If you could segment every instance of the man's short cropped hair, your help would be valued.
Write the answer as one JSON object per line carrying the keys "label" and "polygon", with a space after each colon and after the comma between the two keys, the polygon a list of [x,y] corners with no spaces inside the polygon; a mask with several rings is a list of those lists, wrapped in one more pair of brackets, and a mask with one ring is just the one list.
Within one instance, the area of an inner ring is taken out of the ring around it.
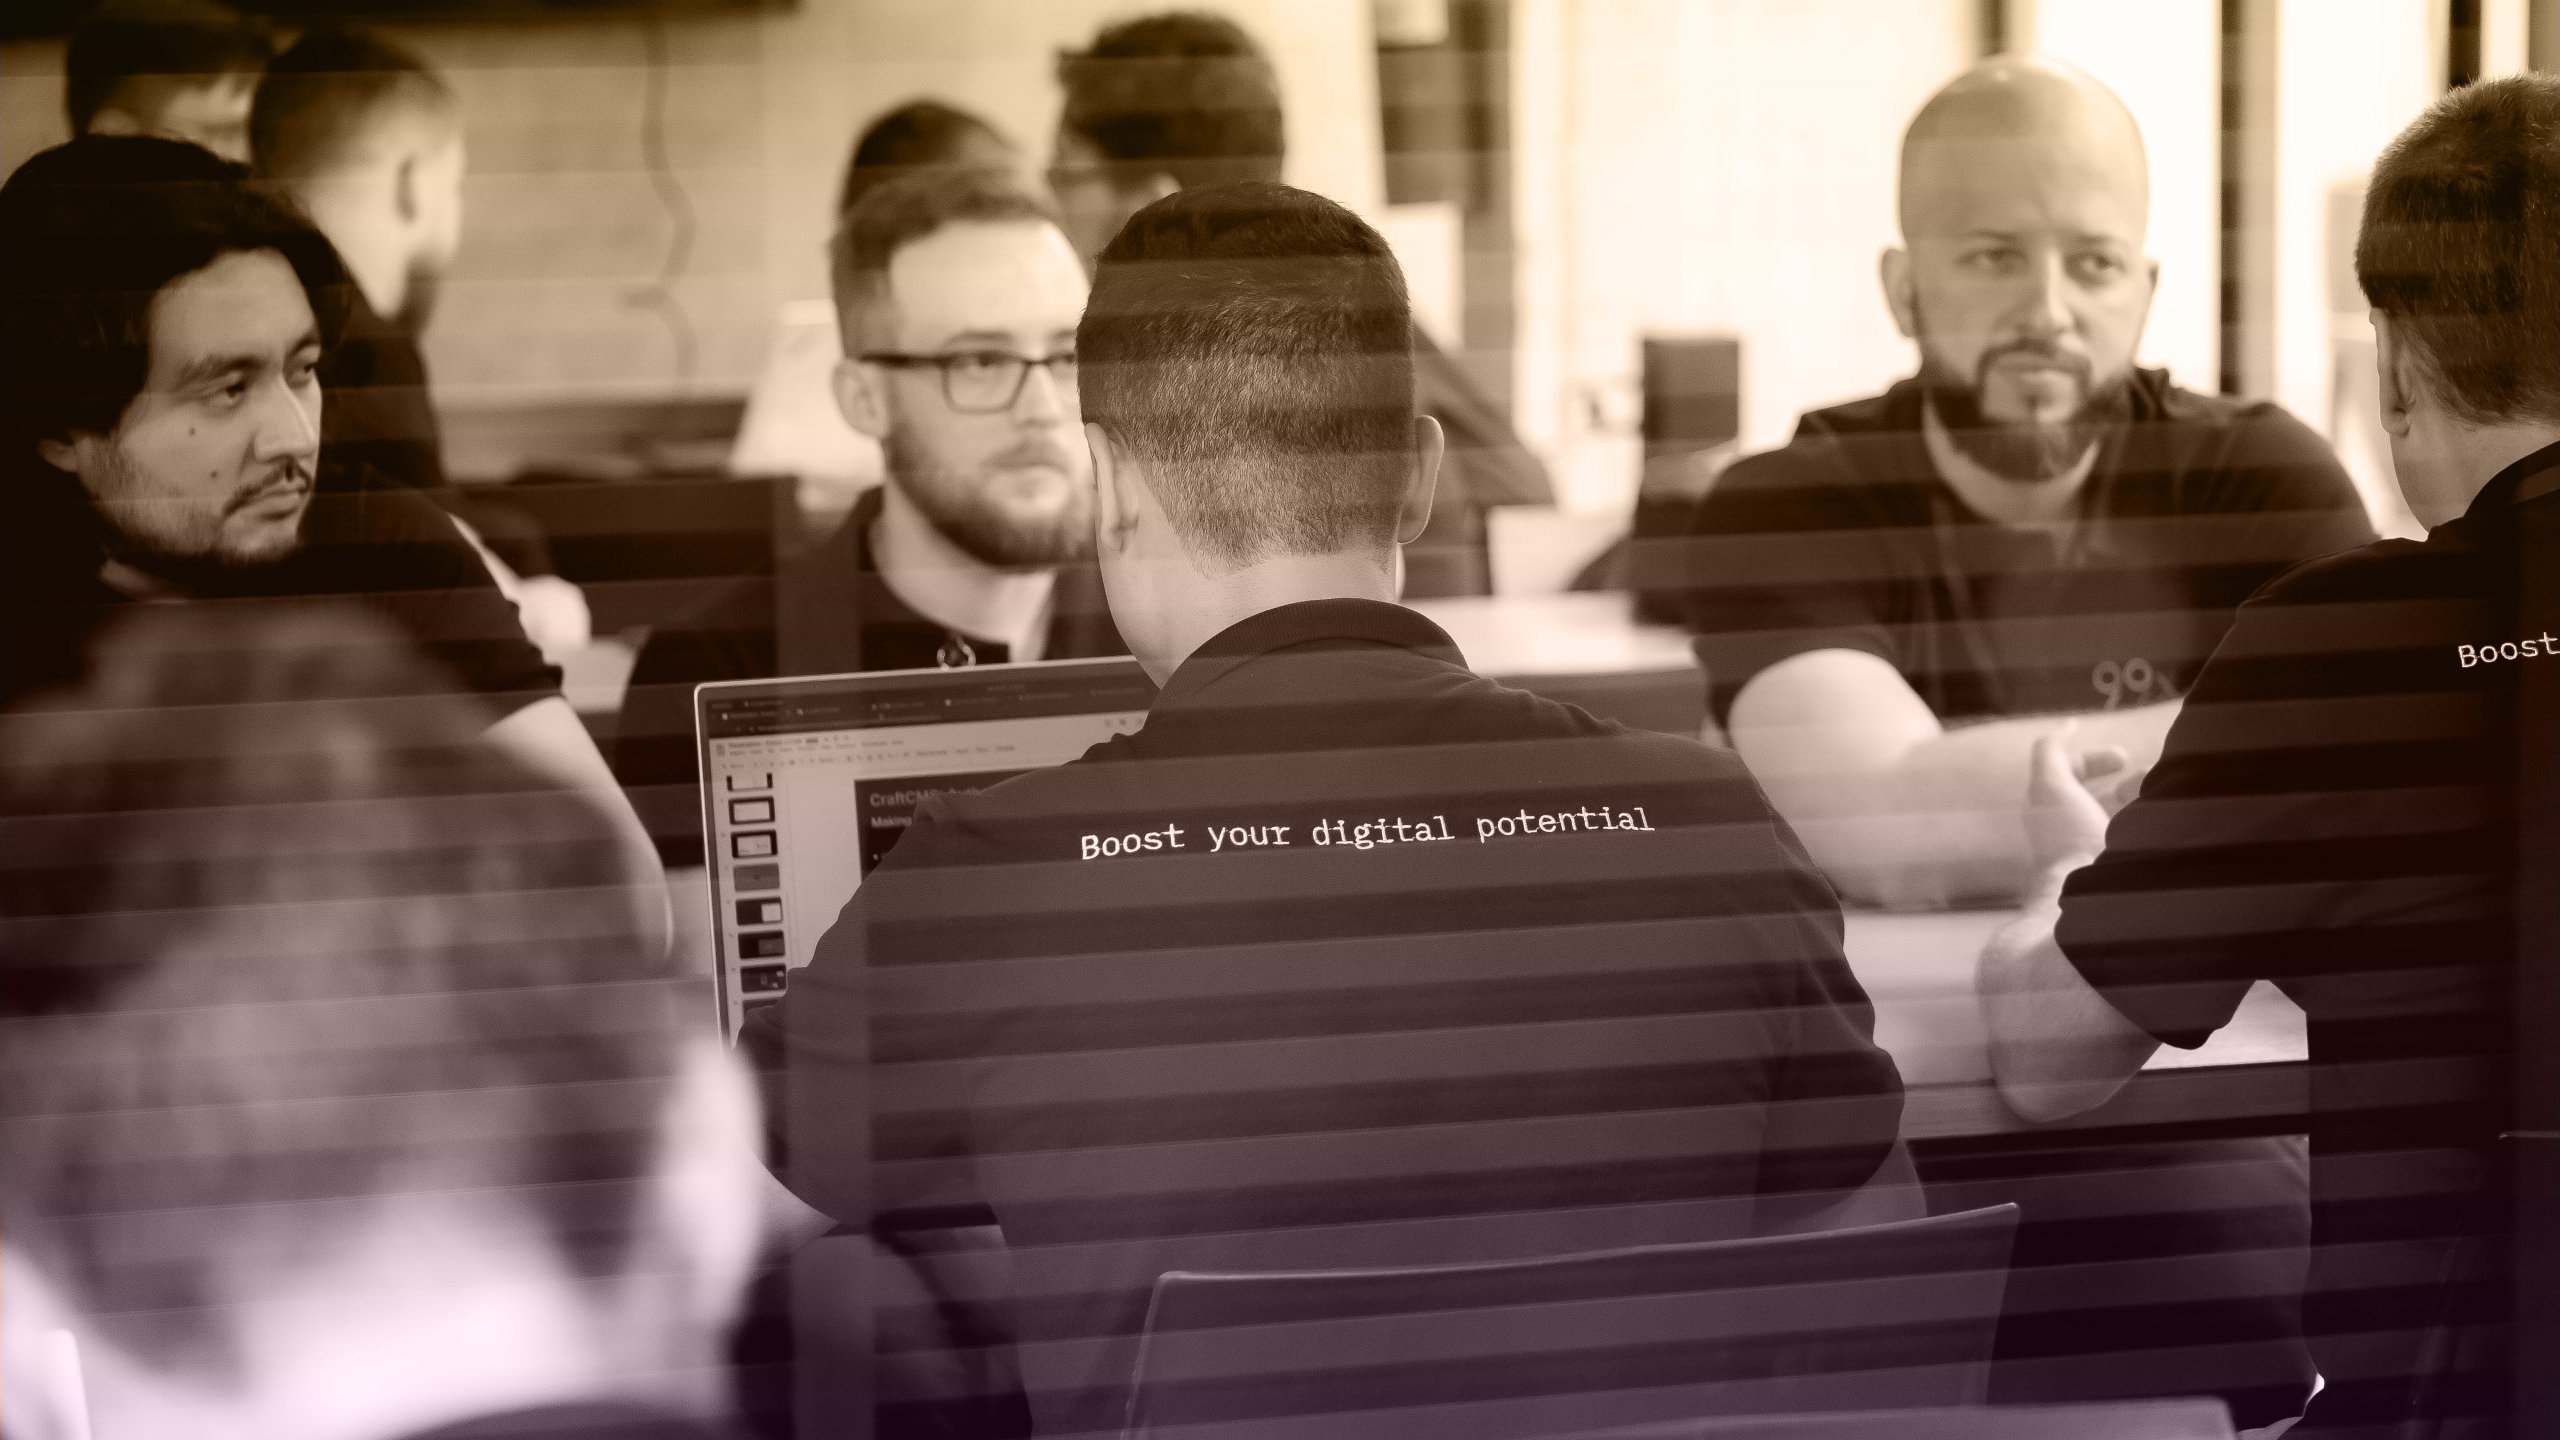
{"label": "man's short cropped hair", "polygon": [[831,280],[845,354],[853,355],[888,344],[894,321],[888,313],[890,264],[899,251],[950,225],[969,223],[1058,223],[1051,203],[1005,172],[954,168],[900,176],[867,193],[840,221],[830,244]]}
{"label": "man's short cropped hair", "polygon": [[611,826],[590,804],[486,742],[477,708],[446,693],[380,620],[328,609],[249,620],[183,607],[140,607],[108,634],[85,692],[0,719],[0,968],[0,1225],[120,1347],[170,1370],[218,1378],[240,1359],[223,1303],[259,1294],[407,1196],[450,1195],[486,1199],[552,1246],[570,1275],[608,1281],[629,1273],[652,1220],[647,1196],[688,1039],[708,1026],[708,997],[645,941]]}
{"label": "man's short cropped hair", "polygon": [[275,250],[292,265],[312,305],[325,344],[335,340],[348,306],[347,277],[327,240],[292,207],[256,186],[246,169],[185,142],[149,137],[87,136],[33,156],[0,186],[0,358],[11,390],[0,415],[0,471],[15,482],[39,441],[81,433],[109,434],[148,378],[151,303],[164,287],[230,253]]}
{"label": "man's short cropped hair", "polygon": [[837,205],[838,217],[845,215],[873,190],[893,180],[931,168],[963,165],[974,143],[1010,147],[994,126],[979,116],[937,100],[921,98],[899,105],[877,117],[861,134],[849,158]]}
{"label": "man's short cropped hair", "polygon": [[1125,21],[1104,29],[1086,51],[1061,54],[1057,74],[1066,96],[1060,126],[1093,145],[1126,182],[1163,172],[1185,186],[1232,180],[1279,181],[1286,147],[1277,71],[1246,31],[1221,16],[1195,12],[1174,12]]}
{"label": "man's short cropped hair", "polygon": [[73,135],[82,135],[127,82],[149,78],[213,78],[234,74],[256,76],[267,66],[275,41],[267,23],[207,0],[105,0],[86,15],[72,32],[65,55],[66,109]]}
{"label": "man's short cropped hair", "polygon": [[2382,152],[2368,188],[2356,252],[2357,277],[2369,304],[2391,320],[2432,382],[2433,394],[2457,416],[2473,425],[2530,420],[2560,423],[2560,78],[2536,73],[2478,82],[2451,92],[2429,108]]}
{"label": "man's short cropped hair", "polygon": [[1082,413],[1141,463],[1169,518],[1195,556],[1233,569],[1276,555],[1391,549],[1413,458],[1415,390],[1409,293],[1389,246],[1367,222],[1322,196],[1267,182],[1232,182],[1184,189],[1137,212],[1101,255],[1078,337]]}
{"label": "man's short cropped hair", "polygon": [[307,31],[271,63],[254,99],[250,119],[250,142],[255,165],[264,176],[291,181],[331,172],[356,155],[379,123],[400,114],[420,114],[452,124],[456,111],[454,96],[444,80],[416,54],[369,30],[330,26]]}

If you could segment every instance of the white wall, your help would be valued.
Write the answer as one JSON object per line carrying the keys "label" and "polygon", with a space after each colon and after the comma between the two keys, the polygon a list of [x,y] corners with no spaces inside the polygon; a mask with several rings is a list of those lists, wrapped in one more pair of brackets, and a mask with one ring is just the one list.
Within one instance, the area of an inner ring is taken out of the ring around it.
{"label": "white wall", "polygon": [[2134,6],[2118,0],[2017,0],[2011,15],[2016,47],[2051,55],[2091,73],[2125,101],[2141,129],[2151,170],[2151,200],[2147,252],[2161,264],[2160,281],[2139,355],[2144,365],[2165,366],[2183,387],[2211,393],[2219,384],[2219,20],[2216,0],[2149,0]]}
{"label": "white wall", "polygon": [[[826,292],[822,254],[838,179],[855,130],[870,115],[912,95],[933,94],[981,113],[1026,148],[1035,167],[1045,164],[1060,102],[1053,69],[1058,51],[1083,45],[1105,22],[1172,7],[1149,0],[799,0],[798,7],[765,22],[758,59],[765,133],[764,211],[768,262],[780,294],[815,296]],[[1280,73],[1292,182],[1368,213],[1381,201],[1382,179],[1369,0],[1219,0],[1213,8],[1235,20],[1270,52]]]}
{"label": "white wall", "polygon": [[2439,4],[2429,0],[2278,0],[2274,233],[2274,398],[2321,433],[2331,433],[2335,346],[2364,324],[2347,265],[2353,250],[2353,210],[2339,211],[2339,189],[2360,183],[2381,148],[2440,94],[2444,60]]}
{"label": "white wall", "polygon": [[[1057,50],[1084,43],[1103,22],[1166,7],[1155,0],[798,0],[792,7],[749,16],[388,26],[448,74],[462,98],[472,161],[465,242],[426,345],[442,401],[520,405],[583,394],[738,393],[757,373],[781,302],[826,294],[823,248],[845,158],[859,124],[885,107],[920,94],[936,94],[985,114],[1023,146],[1035,168],[1046,161],[1059,100],[1053,70]],[[1271,51],[1281,75],[1293,181],[1374,214],[1382,187],[1369,0],[1216,0]],[[59,41],[0,46],[0,172],[63,138]],[[636,301],[668,256],[674,224],[644,161],[643,118],[654,85],[663,84],[666,158],[697,222],[692,251],[671,292],[695,341],[691,375],[680,377],[668,324]],[[653,22],[667,63],[655,73],[648,63]]]}
{"label": "white wall", "polygon": [[1522,0],[1515,8],[1516,163],[1521,231],[1518,423],[1524,437],[1550,457],[1567,508],[1622,504],[1635,483],[1638,338],[1647,331],[1723,330],[1743,337],[1742,444],[1761,449],[1784,441],[1801,410],[1875,391],[1912,368],[1910,347],[1896,335],[1876,281],[1877,254],[1894,240],[1893,183],[1898,134],[1917,104],[1975,54],[1975,0]]}

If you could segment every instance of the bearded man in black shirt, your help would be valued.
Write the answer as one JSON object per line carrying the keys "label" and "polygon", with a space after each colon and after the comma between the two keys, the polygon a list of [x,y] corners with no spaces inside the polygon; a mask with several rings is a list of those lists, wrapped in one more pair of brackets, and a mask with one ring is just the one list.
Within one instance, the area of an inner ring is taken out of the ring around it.
{"label": "bearded man in black shirt", "polygon": [[1737,462],[1702,503],[1682,562],[1713,714],[1848,899],[1898,907],[2015,899],[2028,879],[2020,806],[2031,742],[2069,726],[2074,749],[2113,745],[2147,758],[2240,600],[2288,565],[2372,538],[2359,498],[2322,440],[2275,406],[2194,394],[2134,362],[2157,271],[2143,253],[2149,176],[2133,117],[2095,80],[2049,62],[2002,56],[1962,74],[1922,108],[1903,138],[1898,215],[1906,244],[1883,257],[1885,298],[1920,352],[1920,372],[1879,396],[1808,413],[1786,448]]}
{"label": "bearded man in black shirt", "polygon": [[771,574],[741,580],[651,635],[634,666],[615,764],[671,866],[702,864],[692,687],[703,682],[1126,654],[1089,563],[1091,478],[1078,409],[1074,335],[1087,284],[1048,204],[999,171],[937,167],[872,188],[841,221],[831,245],[831,279],[846,353],[835,370],[835,396],[846,421],[884,446],[885,483],[866,493],[834,533]]}

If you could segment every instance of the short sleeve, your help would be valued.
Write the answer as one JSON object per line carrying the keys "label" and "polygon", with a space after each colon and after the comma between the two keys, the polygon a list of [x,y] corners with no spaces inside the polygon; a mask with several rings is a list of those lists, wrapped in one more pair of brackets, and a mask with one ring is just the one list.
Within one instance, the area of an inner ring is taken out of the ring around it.
{"label": "short sleeve", "polygon": [[352,598],[381,610],[470,693],[485,700],[498,717],[559,693],[559,675],[527,637],[511,601],[498,589],[485,564],[447,514],[424,496],[369,476],[321,488],[305,526],[306,550],[276,578],[294,596]]}
{"label": "short sleeve", "polygon": [[1790,452],[1780,451],[1735,463],[1700,505],[1678,562],[1688,579],[1685,604],[1696,654],[1707,678],[1710,711],[1719,725],[1727,723],[1732,700],[1759,671],[1797,654],[1832,648],[1864,651],[1903,668],[1889,625],[1891,565],[1879,530],[1856,512],[1855,496]]}
{"label": "short sleeve", "polygon": [[1772,1083],[1768,1130],[1763,1139],[1758,1190],[1769,1197],[1851,1189],[1867,1182],[1899,1137],[1904,1097],[1903,1084],[1895,1060],[1875,1043],[1873,1005],[1845,959],[1837,899],[1782,821],[1770,816],[1793,872],[1790,887],[1798,898],[1799,914],[1791,928],[1799,952],[1785,970],[1791,990],[1772,1011],[1785,1036]]}

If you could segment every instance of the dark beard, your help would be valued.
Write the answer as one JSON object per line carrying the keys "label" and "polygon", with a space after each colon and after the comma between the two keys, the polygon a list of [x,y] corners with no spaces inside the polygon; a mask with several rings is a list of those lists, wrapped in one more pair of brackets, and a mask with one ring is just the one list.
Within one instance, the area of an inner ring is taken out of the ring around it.
{"label": "dark beard", "polygon": [[982,564],[998,570],[1023,570],[1049,567],[1090,558],[1090,506],[1069,511],[1064,525],[1032,529],[1012,522],[982,499],[974,478],[942,470],[918,450],[901,427],[893,426],[884,446],[887,483],[896,486],[934,528],[960,550]]}
{"label": "dark beard", "polygon": [[2122,423],[2131,414],[2131,385],[2128,371],[2091,385],[2082,371],[2086,398],[2068,419],[2058,424],[2001,422],[1987,417],[1980,408],[1983,379],[1993,361],[2012,351],[2035,347],[2016,345],[1987,350],[1970,382],[1961,380],[1924,354],[1919,378],[1930,407],[1957,449],[2001,479],[2023,484],[2047,482],[2069,472],[2109,430]]}

